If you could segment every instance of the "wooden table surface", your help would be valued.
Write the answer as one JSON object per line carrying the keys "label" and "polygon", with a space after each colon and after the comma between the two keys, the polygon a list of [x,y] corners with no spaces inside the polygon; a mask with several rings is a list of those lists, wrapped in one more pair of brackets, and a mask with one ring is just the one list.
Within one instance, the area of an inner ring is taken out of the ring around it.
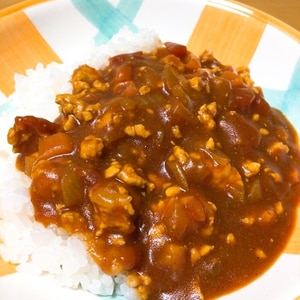
{"label": "wooden table surface", "polygon": [[[238,0],[239,2],[253,7],[263,11],[277,18],[291,26],[300,31],[300,0]],[[0,0],[0,10],[9,6],[22,2],[21,0]]]}

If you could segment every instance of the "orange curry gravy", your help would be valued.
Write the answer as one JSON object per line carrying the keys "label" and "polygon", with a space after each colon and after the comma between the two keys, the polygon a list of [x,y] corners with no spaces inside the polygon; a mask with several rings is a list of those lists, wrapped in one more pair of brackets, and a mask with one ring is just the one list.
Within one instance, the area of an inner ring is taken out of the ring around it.
{"label": "orange curry gravy", "polygon": [[60,108],[60,116],[53,122],[31,116],[17,117],[8,134],[8,142],[13,145],[13,151],[19,153],[18,167],[33,179],[30,191],[36,219],[46,225],[56,224],[85,241],[88,252],[107,274],[115,275],[122,272],[126,274],[129,286],[136,288],[142,299],[210,299],[232,291],[252,281],[270,266],[283,250],[295,222],[295,208],[298,202],[299,188],[300,157],[296,132],[282,114],[268,105],[260,89],[254,86],[246,68],[237,69],[222,64],[208,51],[199,56],[194,55],[181,45],[168,43],[150,54],[138,52],[120,55],[110,58],[109,64],[104,70],[97,70],[86,65],[80,66],[72,75],[73,94],[57,94],[56,101]]}

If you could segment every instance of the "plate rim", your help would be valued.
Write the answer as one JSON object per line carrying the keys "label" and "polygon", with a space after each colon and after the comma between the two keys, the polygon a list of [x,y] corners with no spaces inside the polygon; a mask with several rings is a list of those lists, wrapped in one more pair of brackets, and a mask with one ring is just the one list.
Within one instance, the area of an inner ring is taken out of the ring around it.
{"label": "plate rim", "polygon": [[[216,5],[221,8],[229,8],[235,11],[243,13],[243,14],[270,25],[276,28],[296,41],[300,44],[300,31],[288,24],[284,21],[270,14],[252,6],[253,5],[248,5],[235,0],[205,0],[202,2],[206,2],[206,5]],[[57,0],[24,0],[1,10],[0,11],[0,18],[5,17],[18,12],[35,5],[41,4],[52,1],[59,1]],[[252,12],[250,13],[244,10],[245,9]]]}
{"label": "plate rim", "polygon": [[[250,5],[245,4],[235,0],[208,0],[208,3],[216,4],[222,7],[222,6],[231,8],[236,11],[240,12],[259,21],[263,22],[276,28],[296,41],[300,44],[300,31],[278,18],[268,13],[263,11]],[[245,8],[253,13],[250,13],[244,10]]]}

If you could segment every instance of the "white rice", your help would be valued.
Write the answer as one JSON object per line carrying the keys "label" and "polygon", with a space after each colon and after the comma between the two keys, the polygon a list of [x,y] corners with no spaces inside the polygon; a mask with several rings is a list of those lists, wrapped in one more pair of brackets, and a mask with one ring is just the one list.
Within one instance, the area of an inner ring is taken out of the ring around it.
{"label": "white rice", "polygon": [[6,136],[9,128],[13,125],[15,116],[33,115],[53,120],[58,114],[58,107],[54,101],[56,94],[72,91],[69,80],[74,69],[81,64],[87,64],[96,68],[103,68],[108,62],[108,57],[122,53],[140,51],[150,52],[161,43],[156,33],[148,29],[144,29],[137,33],[131,33],[125,27],[106,45],[97,47],[92,45],[85,61],[79,61],[69,65],[53,63],[46,66],[38,64],[35,70],[27,70],[25,75],[15,74],[15,92],[6,100],[4,111],[0,115],[0,170],[1,174],[0,187],[0,256],[6,261],[18,264],[17,271],[24,272],[39,276],[49,276],[57,280],[59,285],[72,288],[81,288],[97,295],[112,295],[114,291],[130,299],[136,298],[135,291],[127,287],[124,276],[113,278],[103,273],[86,252],[83,243],[77,238],[68,236],[64,231],[53,226],[46,228],[34,220],[33,209],[29,195],[30,178],[15,169],[15,163],[16,155],[12,154],[11,147],[7,142]]}

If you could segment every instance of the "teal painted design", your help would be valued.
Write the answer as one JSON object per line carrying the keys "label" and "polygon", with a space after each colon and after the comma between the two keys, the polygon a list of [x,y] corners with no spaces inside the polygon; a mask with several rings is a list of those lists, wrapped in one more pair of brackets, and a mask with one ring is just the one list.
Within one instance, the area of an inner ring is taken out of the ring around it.
{"label": "teal painted design", "polygon": [[0,105],[0,117],[5,113],[9,113],[9,112],[13,111],[13,106],[12,108],[11,103],[12,102],[8,101],[6,102],[5,102],[1,104]]}
{"label": "teal painted design", "polygon": [[135,32],[138,28],[134,25],[133,21],[143,1],[144,0],[120,0],[117,6],[112,5],[108,0],[70,0],[73,4],[78,10],[88,20],[96,27],[98,28],[99,32],[95,38],[95,42],[97,45],[106,43],[109,40],[124,26],[127,26],[131,31]]}
{"label": "teal painted design", "polygon": [[266,100],[273,106],[281,110],[289,119],[298,131],[300,135],[300,116],[299,112],[300,108],[300,57],[295,66],[288,89],[284,90],[280,90],[270,89],[265,88],[263,89]]}

